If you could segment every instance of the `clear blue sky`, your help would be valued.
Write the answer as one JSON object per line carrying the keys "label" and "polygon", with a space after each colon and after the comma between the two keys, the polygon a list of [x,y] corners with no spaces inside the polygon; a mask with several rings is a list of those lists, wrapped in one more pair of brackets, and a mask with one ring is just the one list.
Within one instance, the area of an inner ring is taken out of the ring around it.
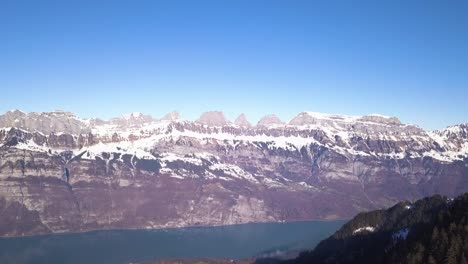
{"label": "clear blue sky", "polygon": [[254,1],[45,1],[4,0],[0,2],[0,112],[18,108],[27,111],[45,111],[60,109],[76,112],[79,116],[109,118],[137,110],[158,117],[169,111],[178,110],[185,118],[194,119],[206,110],[223,110],[231,120],[243,112],[255,123],[263,114],[275,113],[285,121],[301,111],[310,111],[356,115],[376,113],[400,117],[402,121],[417,124],[430,130],[468,121],[468,1]]}

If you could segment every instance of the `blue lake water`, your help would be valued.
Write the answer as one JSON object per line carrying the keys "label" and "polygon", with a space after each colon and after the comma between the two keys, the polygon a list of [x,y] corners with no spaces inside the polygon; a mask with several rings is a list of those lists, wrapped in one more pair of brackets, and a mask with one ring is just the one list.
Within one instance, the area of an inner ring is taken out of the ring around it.
{"label": "blue lake water", "polygon": [[240,259],[278,251],[296,251],[302,249],[311,249],[321,240],[332,234],[346,222],[345,221],[316,221],[281,223],[269,223],[247,224],[217,227],[196,227],[155,230],[109,230],[75,234],[62,234],[0,239],[0,263],[121,263],[126,263],[167,258],[196,258],[203,257]]}

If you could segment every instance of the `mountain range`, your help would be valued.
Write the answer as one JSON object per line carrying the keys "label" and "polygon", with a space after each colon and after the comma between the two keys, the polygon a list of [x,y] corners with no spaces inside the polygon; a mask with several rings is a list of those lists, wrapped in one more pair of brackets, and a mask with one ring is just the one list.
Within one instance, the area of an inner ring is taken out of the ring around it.
{"label": "mountain range", "polygon": [[65,232],[79,232],[100,229],[144,229],[204,225],[222,225],[252,222],[275,222],[317,219],[337,219],[350,218],[359,212],[391,206],[401,200],[413,200],[436,193],[452,197],[468,190],[468,124],[462,124],[435,131],[427,131],[415,125],[401,123],[398,118],[379,115],[353,116],[303,112],[286,122],[273,115],[264,116],[256,125],[252,125],[244,114],[231,123],[221,111],[205,112],[195,121],[185,120],[175,111],[159,119],[139,113],[133,113],[108,120],[79,118],[72,113],[62,111],[25,113],[15,109],[0,116],[0,236],[17,236]]}

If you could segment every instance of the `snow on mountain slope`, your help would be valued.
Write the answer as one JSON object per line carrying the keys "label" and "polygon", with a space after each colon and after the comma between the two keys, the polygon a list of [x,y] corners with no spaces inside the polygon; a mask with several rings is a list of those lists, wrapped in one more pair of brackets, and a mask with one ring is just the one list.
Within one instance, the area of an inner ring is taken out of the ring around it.
{"label": "snow on mountain slope", "polygon": [[219,112],[208,112],[195,122],[184,120],[176,113],[172,113],[159,120],[139,113],[134,113],[106,121],[98,119],[80,119],[73,114],[60,111],[48,113],[24,113],[20,111],[11,111],[0,117],[0,204],[21,208],[17,221],[31,230],[19,230],[14,226],[0,227],[0,235],[18,235],[70,231],[83,231],[104,228],[151,228],[196,225],[213,225],[269,221],[292,221],[312,219],[332,219],[349,217],[360,211],[388,206],[398,200],[418,198],[433,193],[452,195],[468,190],[468,140],[466,124],[430,132],[413,125],[403,124],[396,118],[377,115],[351,116],[302,112],[285,124],[275,116],[264,117],[257,126],[251,126],[244,115],[232,124]]}
{"label": "snow on mountain slope", "polygon": [[[310,112],[304,112],[300,113],[286,124],[282,125],[280,120],[274,115],[264,117],[257,127],[238,126],[234,124],[229,124],[221,112],[208,112],[203,114],[198,122],[209,126],[202,127],[190,121],[170,120],[163,120],[157,121],[140,113],[132,113],[111,121],[94,124],[89,120],[80,119],[70,113],[56,112],[40,114],[36,113],[26,114],[19,111],[9,112],[0,118],[0,120],[12,119],[12,114],[18,118],[23,117],[21,123],[28,124],[27,116],[57,116],[59,121],[52,120],[52,124],[63,121],[64,116],[70,120],[65,123],[78,122],[80,128],[78,133],[70,133],[74,137],[85,136],[89,133],[100,142],[99,146],[85,146],[77,151],[83,151],[88,147],[92,153],[98,150],[128,153],[138,153],[142,157],[150,157],[148,150],[161,141],[177,140],[184,137],[196,139],[202,143],[208,140],[215,140],[220,144],[224,144],[232,146],[240,142],[253,144],[260,143],[264,144],[270,149],[283,149],[289,151],[299,151],[304,147],[312,144],[329,148],[345,156],[370,156],[397,159],[430,157],[446,162],[465,159],[468,153],[468,142],[466,125],[454,126],[441,131],[427,132],[415,126],[402,124],[397,118],[378,115],[358,116],[335,115]],[[47,134],[48,128],[43,132],[34,124],[30,126],[18,126],[23,129],[37,131]],[[386,146],[376,148],[369,146],[370,140]],[[15,123],[3,121],[3,123],[11,126]],[[38,149],[36,145],[31,145],[31,149]],[[23,143],[22,148],[27,148],[27,144]],[[62,131],[52,131],[56,134]]]}

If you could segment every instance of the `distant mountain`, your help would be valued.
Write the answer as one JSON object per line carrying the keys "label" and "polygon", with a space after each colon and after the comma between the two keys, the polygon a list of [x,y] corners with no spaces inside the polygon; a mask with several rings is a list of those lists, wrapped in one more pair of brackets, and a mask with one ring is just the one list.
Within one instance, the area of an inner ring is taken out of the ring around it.
{"label": "distant mountain", "polygon": [[468,124],[463,124],[436,131],[426,131],[414,125],[400,123],[398,118],[378,115],[352,116],[303,112],[285,123],[274,115],[265,116],[255,125],[251,125],[244,114],[231,123],[221,111],[206,112],[196,121],[183,120],[177,112],[173,112],[160,119],[139,113],[133,113],[109,120],[79,118],[72,113],[62,111],[25,113],[16,109],[0,116],[0,236],[11,236],[117,228],[156,228],[201,225],[221,225],[254,222],[275,222],[318,219],[336,219],[349,218],[362,211],[387,207],[401,200],[412,200],[437,193],[452,197],[468,190]]}
{"label": "distant mountain", "polygon": [[163,121],[173,121],[180,120],[181,118],[180,114],[178,112],[174,111],[172,112],[171,112],[167,114],[160,119]]}
{"label": "distant mountain", "polygon": [[300,264],[305,263],[399,263],[435,263],[468,264],[468,192],[454,199],[450,199],[438,195],[420,200],[413,203],[409,202],[401,202],[387,210],[380,210],[359,214],[345,225],[331,237],[323,241],[312,251],[303,253],[296,259],[287,261],[261,260],[256,261],[262,263]]}
{"label": "distant mountain", "polygon": [[242,114],[238,116],[234,122],[235,125],[241,127],[250,127],[252,126],[250,122],[249,122],[244,114]]}
{"label": "distant mountain", "polygon": [[143,113],[136,112],[132,112],[134,113],[127,114],[122,116],[118,118],[114,118],[109,121],[110,124],[114,124],[121,127],[126,127],[138,125],[143,125],[150,122],[155,121],[151,116],[142,114]]}
{"label": "distant mountain", "polygon": [[270,115],[268,115],[261,118],[257,124],[257,126],[263,126],[267,127],[273,125],[284,125],[285,123],[279,119],[276,115],[272,114]]}
{"label": "distant mountain", "polygon": [[213,111],[209,112],[204,112],[196,122],[202,124],[209,126],[224,126],[229,124],[229,123],[225,116],[223,112],[219,111]]}

